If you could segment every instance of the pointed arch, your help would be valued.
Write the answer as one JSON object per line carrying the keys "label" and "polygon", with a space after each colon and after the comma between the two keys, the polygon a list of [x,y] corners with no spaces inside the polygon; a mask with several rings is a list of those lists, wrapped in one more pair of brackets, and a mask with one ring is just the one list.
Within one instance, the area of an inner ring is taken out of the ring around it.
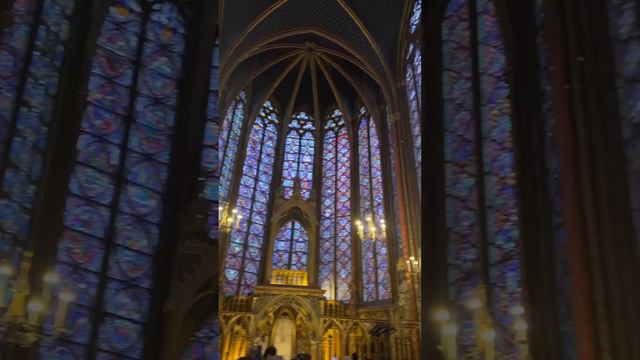
{"label": "pointed arch", "polygon": [[290,198],[293,194],[294,179],[299,178],[301,181],[301,188],[303,199],[309,199],[312,187],[315,145],[315,127],[313,118],[305,112],[300,112],[293,115],[288,124],[288,130],[285,142],[285,151],[282,175],[282,183],[285,199]]}
{"label": "pointed arch", "polygon": [[268,99],[263,105],[250,131],[247,149],[244,162],[235,209],[238,215],[242,216],[239,226],[230,233],[229,243],[225,260],[223,291],[225,295],[246,295],[252,292],[257,283],[265,235],[265,228],[270,189],[275,156],[275,150],[280,122],[279,114]]}
{"label": "pointed arch", "polygon": [[298,270],[307,270],[308,266],[309,244],[309,235],[307,229],[299,222],[295,220],[291,220],[281,227],[274,240],[274,248],[272,262],[273,269]]}
{"label": "pointed arch", "polygon": [[219,199],[220,204],[225,204],[228,200],[229,192],[240,139],[240,135],[243,127],[246,115],[246,109],[247,105],[245,92],[241,91],[228,108],[220,131],[221,135],[219,140],[221,172]]}

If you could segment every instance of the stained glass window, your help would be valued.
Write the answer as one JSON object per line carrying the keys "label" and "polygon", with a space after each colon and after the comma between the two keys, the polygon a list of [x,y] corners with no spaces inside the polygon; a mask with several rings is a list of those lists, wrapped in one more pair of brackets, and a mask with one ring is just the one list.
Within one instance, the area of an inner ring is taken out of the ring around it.
{"label": "stained glass window", "polygon": [[250,133],[242,173],[236,205],[237,213],[242,216],[239,227],[231,232],[226,256],[224,272],[225,276],[223,291],[225,295],[248,294],[252,292],[258,281],[258,274],[264,240],[264,231],[266,220],[267,206],[269,202],[270,184],[272,177],[279,122],[279,118],[275,108],[270,101],[266,101],[256,119]]}
{"label": "stained glass window", "polygon": [[325,296],[330,300],[351,301],[350,288],[353,270],[352,266],[351,219],[351,160],[350,156],[351,146],[344,118],[340,110],[336,109],[330,115],[324,125],[322,168],[321,216],[320,225],[320,259],[319,276],[321,288],[326,291]]}
{"label": "stained glass window", "polygon": [[0,257],[18,258],[21,254],[14,247],[21,248],[27,236],[44,165],[49,141],[49,132],[68,40],[70,23],[75,1],[71,0],[23,0],[14,2],[10,15],[12,22],[1,34],[0,43],[0,182],[2,189],[0,200]]}
{"label": "stained glass window", "polygon": [[362,273],[363,297],[365,302],[391,299],[391,290],[389,268],[388,242],[385,233],[382,229],[386,227],[385,219],[381,156],[379,137],[374,122],[366,108],[361,107],[358,114],[358,131],[359,147],[358,151],[360,164],[359,169],[360,205],[360,220],[364,229],[361,241],[362,253]]}
{"label": "stained glass window", "polygon": [[301,190],[304,199],[308,199],[311,191],[313,174],[314,142],[314,138],[315,128],[313,120],[308,114],[302,112],[293,116],[289,124],[285,147],[285,155],[282,178],[285,199],[292,197],[294,182],[297,177],[301,180]]}
{"label": "stained glass window", "polygon": [[639,2],[632,0],[609,0],[610,36],[612,40],[616,72],[616,79],[618,98],[618,110],[621,120],[621,129],[627,158],[633,220],[635,228],[635,235],[638,247],[640,250],[640,155],[640,104],[640,15]]}
{"label": "stained glass window", "polygon": [[183,354],[181,360],[216,360],[219,358],[218,347],[219,332],[218,325],[218,320],[215,318],[210,321],[200,330],[193,335],[189,346]]}
{"label": "stained glass window", "polygon": [[218,43],[216,40],[213,51],[211,63],[207,117],[202,158],[202,169],[206,175],[205,186],[203,197],[209,201],[211,205],[208,219],[209,239],[218,239],[217,213],[219,179],[220,174],[219,169],[218,146],[218,128],[219,124],[218,105],[219,60],[219,50]]}
{"label": "stained glass window", "polygon": [[220,154],[220,161],[222,165],[219,198],[219,202],[222,204],[226,203],[233,173],[239,139],[245,115],[246,97],[244,92],[240,92],[240,94],[234,99],[227,112],[224,119],[219,142]]}
{"label": "stained glass window", "polygon": [[306,230],[298,221],[289,221],[277,233],[274,243],[274,249],[272,261],[272,265],[273,269],[299,270],[307,270],[308,258],[309,238]]}
{"label": "stained glass window", "polygon": [[[460,332],[459,355],[466,356],[475,348],[471,316],[464,306],[464,302],[484,281],[481,270],[483,262],[489,265],[489,285],[497,334],[496,347],[499,354],[517,355],[519,350],[514,344],[510,308],[521,302],[521,275],[518,242],[518,220],[509,96],[509,90],[506,80],[506,62],[504,48],[493,2],[485,0],[475,0],[473,13],[467,0],[452,0],[448,6],[442,28],[444,48],[443,57],[444,70],[446,184],[447,202],[447,223],[449,231],[449,271],[450,297],[454,304]],[[488,246],[488,258],[482,258],[481,238],[485,235]],[[481,233],[480,214],[486,218],[485,233]],[[473,86],[480,88],[479,99],[473,96]],[[474,51],[478,56],[478,63],[474,65]],[[481,179],[484,183],[483,187],[477,186]],[[480,208],[481,199],[485,206]]]}
{"label": "stained glass window", "polygon": [[553,108],[553,92],[549,62],[549,51],[546,30],[546,18],[544,12],[544,0],[536,0],[537,39],[540,68],[539,72],[542,98],[541,109],[543,125],[545,130],[545,150],[549,189],[552,205],[552,223],[554,236],[556,282],[556,290],[558,295],[558,311],[561,327],[562,339],[565,356],[576,355],[575,337],[570,300],[571,287],[566,256],[566,235],[561,208],[561,195],[559,167],[557,153],[557,144],[555,126],[555,120]]}
{"label": "stained glass window", "polygon": [[[76,162],[71,175],[64,215],[64,230],[58,245],[56,269],[76,295],[66,325],[72,331],[52,342],[44,342],[41,347],[42,354],[60,351],[74,353],[67,358],[85,358],[85,351],[95,347],[98,358],[138,359],[142,357],[144,330],[149,315],[154,257],[159,237],[163,198],[171,153],[178,85],[185,40],[183,19],[176,5],[168,1],[115,0],[111,3],[99,37],[89,80],[87,101],[76,150]],[[94,319],[99,315],[96,343],[91,343]]]}
{"label": "stained glass window", "polygon": [[421,157],[422,153],[421,96],[422,61],[420,31],[418,31],[421,20],[422,0],[416,0],[414,4],[410,21],[409,38],[409,44],[406,55],[406,70],[405,77],[406,87],[409,109],[409,115],[411,130],[413,136],[414,154],[416,165],[416,169],[418,180],[418,188],[421,189]]}

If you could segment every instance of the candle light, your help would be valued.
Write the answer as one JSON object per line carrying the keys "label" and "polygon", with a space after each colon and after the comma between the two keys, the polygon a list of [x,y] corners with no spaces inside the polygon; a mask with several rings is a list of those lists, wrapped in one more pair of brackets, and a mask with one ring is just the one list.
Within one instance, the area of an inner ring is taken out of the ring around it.
{"label": "candle light", "polygon": [[515,340],[517,345],[519,349],[519,359],[528,359],[528,352],[527,335],[528,325],[524,318],[524,308],[520,305],[515,305],[510,309],[510,313],[514,316],[513,328],[515,333]]}
{"label": "candle light", "polygon": [[9,278],[13,275],[13,269],[8,262],[3,262],[0,266],[0,308],[5,308],[6,298],[6,293],[8,290],[8,282]]}
{"label": "candle light", "polygon": [[445,324],[442,330],[443,336],[443,341],[442,339],[444,353],[446,360],[453,359],[457,359],[457,327],[454,323],[450,322],[450,323]]}
{"label": "candle light", "polygon": [[240,222],[242,218],[242,215],[237,215],[236,220],[236,228],[239,228],[240,226]]}
{"label": "candle light", "polygon": [[476,298],[473,298],[468,301],[467,305],[470,310],[475,311],[480,310],[482,307],[482,302],[480,299]]}
{"label": "candle light", "polygon": [[525,312],[523,306],[518,304],[519,305],[513,305],[515,306],[511,307],[510,312],[513,316],[522,316],[524,313]]}
{"label": "candle light", "polygon": [[439,322],[444,322],[449,320],[450,319],[450,315],[448,311],[445,309],[439,309],[434,312],[434,318]]}
{"label": "candle light", "polygon": [[484,350],[485,360],[495,360],[495,340],[496,334],[494,329],[488,326],[482,333],[482,339],[484,343]]}
{"label": "candle light", "polygon": [[355,223],[357,231],[358,237],[361,239],[365,238],[364,237],[364,227],[363,223],[359,220],[356,220]]}
{"label": "candle light", "polygon": [[43,280],[43,287],[42,291],[41,298],[44,304],[48,304],[51,298],[53,286],[58,283],[59,278],[57,273],[53,271],[49,271],[44,275]]}
{"label": "candle light", "polygon": [[373,220],[371,216],[370,215],[367,219],[368,225],[369,237],[373,240],[377,239],[376,238],[376,231],[375,226]]}
{"label": "candle light", "polygon": [[30,301],[27,305],[28,315],[28,322],[30,325],[37,326],[38,324],[40,315],[44,309],[44,305],[42,301],[38,299],[35,299]]}
{"label": "candle light", "polygon": [[65,327],[65,321],[70,303],[74,300],[75,296],[74,293],[68,290],[63,290],[59,295],[59,299],[58,306],[55,313],[54,320],[54,327],[57,329],[61,329]]}

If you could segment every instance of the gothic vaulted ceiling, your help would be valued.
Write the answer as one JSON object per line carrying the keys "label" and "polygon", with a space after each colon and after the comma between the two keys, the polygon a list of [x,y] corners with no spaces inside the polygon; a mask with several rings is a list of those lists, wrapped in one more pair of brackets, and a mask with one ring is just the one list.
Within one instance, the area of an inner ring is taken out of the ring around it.
{"label": "gothic vaulted ceiling", "polygon": [[409,12],[410,1],[404,0],[223,0],[220,4],[222,16],[220,22],[221,106],[225,106],[242,89],[250,88],[259,100],[272,95],[283,107],[293,97],[294,107],[313,108],[313,99],[316,92],[321,114],[326,112],[328,106],[353,104],[358,97],[375,103],[377,93],[392,100],[395,96],[394,89],[401,31],[405,26]]}

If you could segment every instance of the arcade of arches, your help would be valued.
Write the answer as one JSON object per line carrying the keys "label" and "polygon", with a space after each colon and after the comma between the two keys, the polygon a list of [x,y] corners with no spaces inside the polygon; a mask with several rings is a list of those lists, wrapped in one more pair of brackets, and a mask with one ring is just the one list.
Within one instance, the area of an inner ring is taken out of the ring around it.
{"label": "arcade of arches", "polygon": [[[380,1],[365,6],[362,2],[340,1],[279,1],[269,6],[264,2],[222,2],[220,35],[220,101],[221,115],[219,145],[221,175],[219,193],[220,255],[220,358],[232,360],[273,345],[286,360],[305,355],[313,359],[341,359],[354,353],[369,359],[420,359],[420,212],[421,122],[422,1]],[[410,204],[404,194],[415,194]]]}

